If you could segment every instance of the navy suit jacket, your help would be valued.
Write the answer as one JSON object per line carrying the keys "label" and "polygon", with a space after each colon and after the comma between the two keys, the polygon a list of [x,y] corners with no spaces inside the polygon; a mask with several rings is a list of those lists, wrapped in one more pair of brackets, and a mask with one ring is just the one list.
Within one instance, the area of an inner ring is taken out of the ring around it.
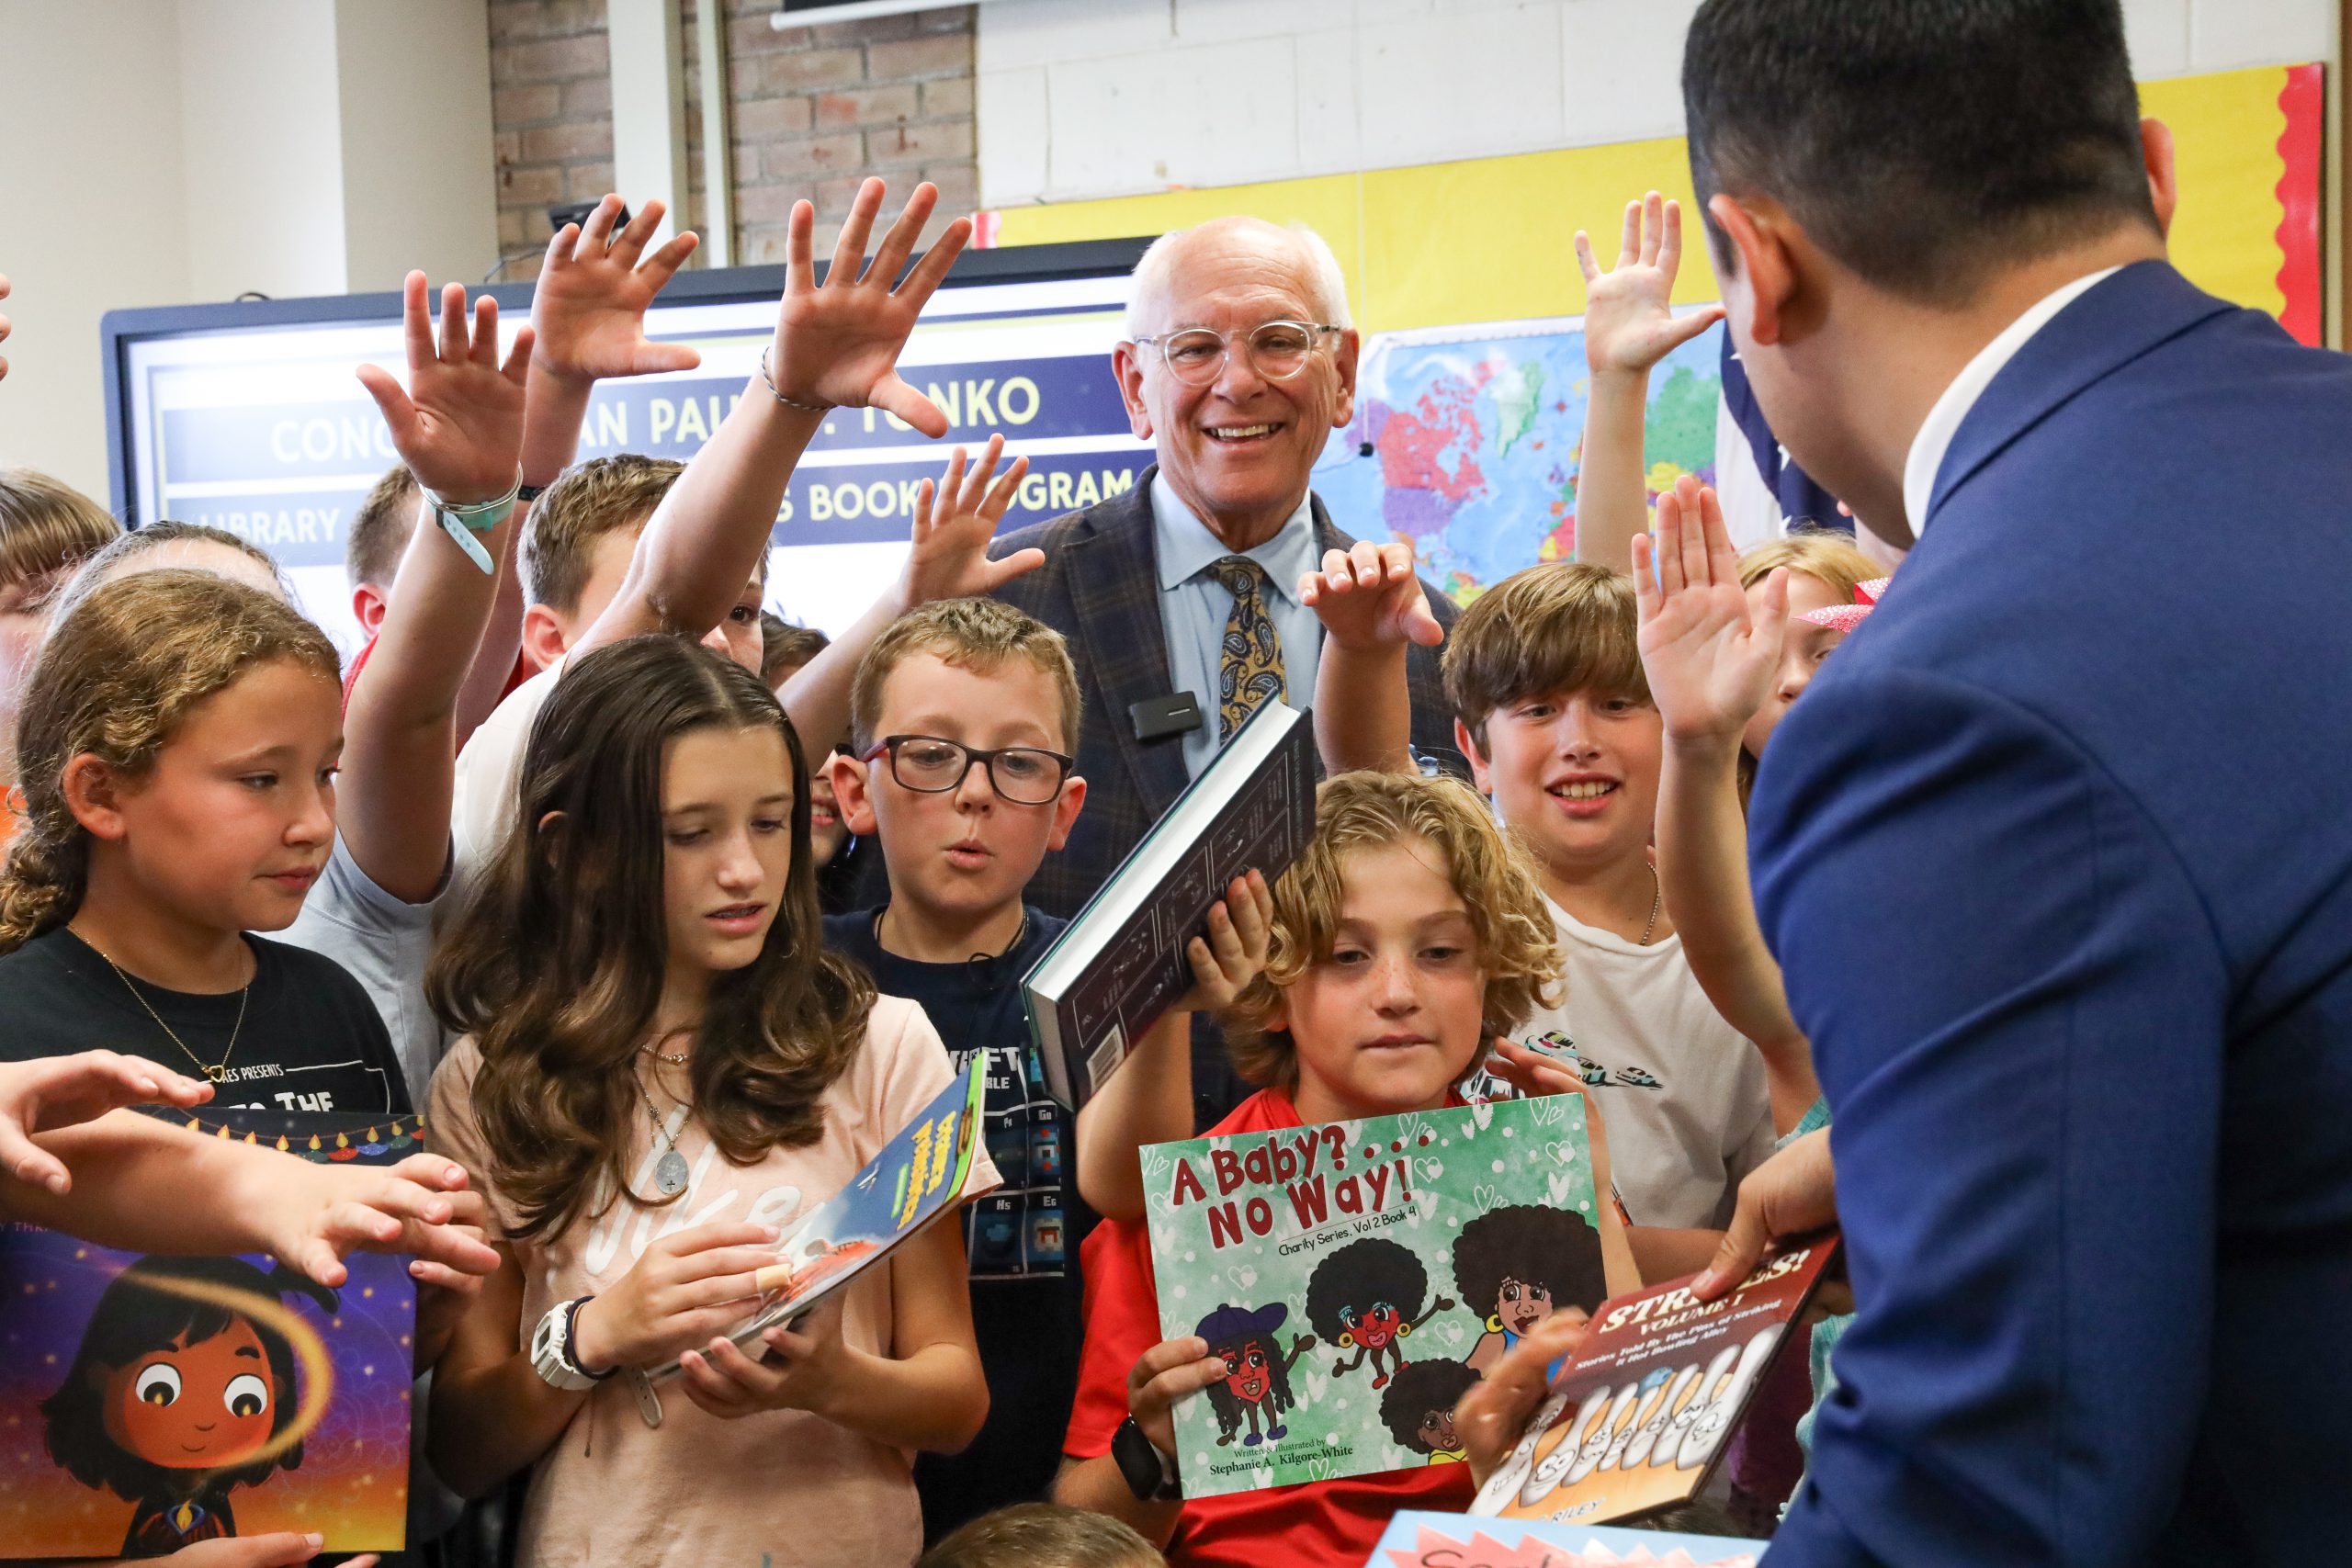
{"label": "navy suit jacket", "polygon": [[1939,469],[1921,542],[1879,606],[1783,722],[1761,764],[1750,817],[1758,908],[1831,1104],[1839,1205],[1860,1315],[1834,1356],[1841,1387],[1818,1419],[1811,1478],[1778,1534],[1771,1566],[2352,1562],[2352,359],[2299,347],[2268,318],[2201,294],[2165,263],[2147,262],[2094,286],[2030,339],[1969,412]]}

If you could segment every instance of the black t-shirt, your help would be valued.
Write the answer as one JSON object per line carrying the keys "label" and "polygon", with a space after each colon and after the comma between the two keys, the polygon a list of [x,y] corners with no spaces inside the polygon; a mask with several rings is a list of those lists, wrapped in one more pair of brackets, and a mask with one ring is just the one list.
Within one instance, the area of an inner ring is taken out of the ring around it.
{"label": "black t-shirt", "polygon": [[1083,1325],[1078,1261],[1080,1241],[1093,1221],[1077,1197],[1069,1163],[1072,1117],[1047,1094],[1021,997],[1021,981],[1067,923],[1030,908],[1025,931],[1005,955],[952,964],[920,963],[888,953],[874,936],[878,909],[827,917],[826,943],[866,967],[881,992],[916,1000],[940,1033],[958,1071],[980,1055],[987,1079],[985,1143],[1004,1186],[965,1211],[976,1338],[992,1400],[980,1437],[958,1456],[920,1455],[914,1468],[929,1540],[995,1507],[1044,1497],[1057,1466],[1075,1393]]}
{"label": "black t-shirt", "polygon": [[247,934],[256,964],[239,1024],[240,993],[208,995],[170,991],[117,973],[97,952],[62,926],[0,958],[0,1060],[28,1061],[101,1048],[139,1055],[194,1077],[206,1077],[208,1064],[221,1064],[214,1106],[407,1115],[413,1109],[384,1024],[361,985],[331,958]]}

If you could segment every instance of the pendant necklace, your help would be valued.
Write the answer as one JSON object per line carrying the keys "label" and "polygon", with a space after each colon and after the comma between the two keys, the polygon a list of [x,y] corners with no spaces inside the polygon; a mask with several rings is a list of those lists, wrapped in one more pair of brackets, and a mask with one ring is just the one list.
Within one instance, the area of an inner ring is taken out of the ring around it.
{"label": "pendant necklace", "polygon": [[664,1120],[650,1095],[640,1086],[640,1093],[647,1104],[655,1136],[665,1148],[656,1162],[653,1178],[657,1190],[665,1198],[674,1197],[688,1186],[691,1173],[687,1163],[665,1128]]}

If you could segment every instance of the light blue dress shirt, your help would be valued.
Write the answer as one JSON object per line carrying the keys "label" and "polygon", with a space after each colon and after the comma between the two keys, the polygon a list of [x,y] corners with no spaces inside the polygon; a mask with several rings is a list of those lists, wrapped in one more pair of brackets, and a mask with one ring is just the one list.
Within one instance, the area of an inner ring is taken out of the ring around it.
{"label": "light blue dress shirt", "polygon": [[1164,475],[1154,475],[1151,495],[1159,610],[1169,654],[1170,677],[1175,691],[1194,693],[1203,712],[1204,725],[1182,737],[1187,776],[1196,777],[1219,749],[1217,716],[1222,640],[1235,598],[1206,569],[1226,556],[1240,552],[1258,563],[1266,574],[1265,602],[1281,644],[1288,704],[1303,708],[1312,705],[1322,629],[1317,616],[1297,598],[1298,579],[1321,565],[1307,498],[1272,537],[1250,551],[1234,552],[1215,536],[1178,497]]}

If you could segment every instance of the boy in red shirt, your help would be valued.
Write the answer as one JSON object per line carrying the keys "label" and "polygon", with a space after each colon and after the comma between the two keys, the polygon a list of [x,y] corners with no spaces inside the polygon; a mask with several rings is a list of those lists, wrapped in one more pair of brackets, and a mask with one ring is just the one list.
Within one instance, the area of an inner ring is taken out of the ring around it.
{"label": "boy in red shirt", "polygon": [[[1555,986],[1559,959],[1540,893],[1510,852],[1483,800],[1456,781],[1358,772],[1329,780],[1318,793],[1317,834],[1305,855],[1274,886],[1272,961],[1227,1015],[1236,1068],[1261,1088],[1210,1134],[1236,1134],[1461,1104],[1455,1086],[1483,1064],[1532,1093],[1579,1091],[1570,1076],[1504,1039]],[[1171,1406],[1236,1374],[1197,1337],[1162,1342],[1147,1229],[1140,1219],[1104,1222],[1084,1245],[1086,1342],[1055,1501],[1117,1516],[1166,1551],[1171,1568],[1262,1567],[1364,1562],[1393,1513],[1405,1507],[1463,1511],[1473,1496],[1468,1467],[1450,1463],[1186,1502],[1174,1483]],[[1604,1211],[1601,1239],[1610,1292],[1630,1290],[1637,1281],[1620,1224]],[[1608,1190],[1607,1157],[1597,1114],[1589,1113],[1598,1190]]]}

